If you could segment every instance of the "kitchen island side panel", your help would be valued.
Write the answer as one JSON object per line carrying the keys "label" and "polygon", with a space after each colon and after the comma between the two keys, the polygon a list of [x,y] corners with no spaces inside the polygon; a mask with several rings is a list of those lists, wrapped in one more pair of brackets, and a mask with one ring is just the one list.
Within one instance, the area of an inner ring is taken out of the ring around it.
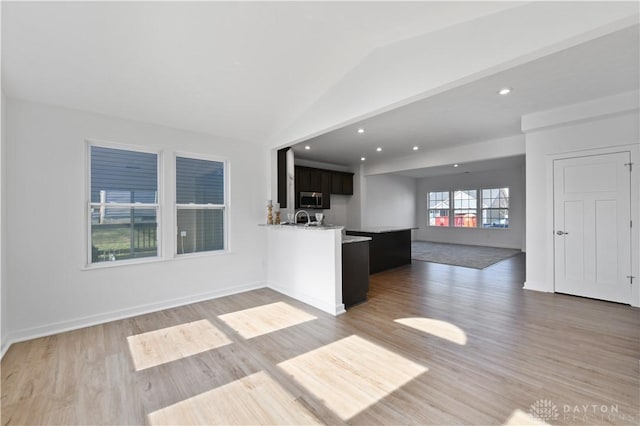
{"label": "kitchen island side panel", "polygon": [[343,302],[346,308],[366,301],[369,287],[369,241],[363,241],[344,244],[342,247],[342,291]]}

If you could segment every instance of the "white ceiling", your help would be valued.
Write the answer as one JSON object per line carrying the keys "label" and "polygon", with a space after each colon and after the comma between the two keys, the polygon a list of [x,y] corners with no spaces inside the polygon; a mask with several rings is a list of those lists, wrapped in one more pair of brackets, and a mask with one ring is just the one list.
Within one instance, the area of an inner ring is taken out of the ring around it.
{"label": "white ceiling", "polygon": [[[311,139],[294,146],[294,152],[298,158],[344,165],[360,163],[361,156],[366,157],[366,164],[377,163],[416,154],[412,146],[419,146],[418,154],[430,149],[462,145],[519,134],[521,115],[632,90],[638,90],[640,75],[639,26],[631,27],[476,81]],[[450,172],[449,167],[409,172],[408,176],[421,177]],[[498,96],[497,91],[503,87],[510,87],[514,90],[507,96]],[[474,172],[497,164],[490,163],[474,165]],[[356,133],[359,127],[366,129],[363,134]],[[376,147],[383,147],[381,152],[376,151]],[[305,150],[304,145],[309,145],[311,149]]]}
{"label": "white ceiling", "polygon": [[375,48],[518,6],[515,2],[12,2],[2,1],[2,90],[9,96],[207,133],[236,140],[265,141],[289,125],[306,109]]}

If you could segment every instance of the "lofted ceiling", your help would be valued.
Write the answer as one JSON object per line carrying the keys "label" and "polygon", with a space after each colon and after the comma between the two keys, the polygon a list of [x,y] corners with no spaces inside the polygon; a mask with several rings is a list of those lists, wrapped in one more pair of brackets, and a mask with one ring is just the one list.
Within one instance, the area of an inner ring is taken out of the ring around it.
{"label": "lofted ceiling", "polygon": [[[417,155],[427,150],[463,145],[520,134],[521,115],[629,91],[639,89],[640,71],[640,41],[639,25],[630,27],[527,63],[353,124],[315,137],[293,147],[296,156],[304,159],[343,165],[361,164],[361,156],[366,158],[365,164],[378,163],[411,155]],[[431,175],[433,171],[417,170],[406,175],[424,177]],[[512,92],[504,97],[496,93],[503,87],[512,87]],[[452,172],[446,167],[437,171]],[[364,133],[356,132],[360,128],[365,129]],[[489,161],[488,166],[496,165]]]}
{"label": "lofted ceiling", "polygon": [[8,96],[207,133],[234,140],[264,142],[288,126],[319,97],[376,48],[515,7],[515,2],[12,2],[2,1],[2,62],[3,90]]}
{"label": "lofted ceiling", "polygon": [[[263,144],[272,148],[291,141],[305,141],[293,147],[298,158],[351,166],[358,164],[363,155],[368,165],[399,159],[419,153],[519,134],[521,115],[639,88],[638,4],[629,2],[490,2],[479,1],[367,2],[2,2],[2,90],[7,96],[210,134],[231,141]],[[503,98],[495,93],[506,85],[514,90]],[[435,171],[413,170],[407,175],[426,176]],[[476,170],[489,165],[475,164]]]}

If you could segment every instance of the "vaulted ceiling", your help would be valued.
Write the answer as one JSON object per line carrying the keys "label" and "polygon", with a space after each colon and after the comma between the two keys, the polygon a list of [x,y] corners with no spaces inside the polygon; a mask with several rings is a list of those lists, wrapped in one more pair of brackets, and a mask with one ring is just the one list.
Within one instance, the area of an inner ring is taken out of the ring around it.
{"label": "vaulted ceiling", "polygon": [[507,3],[456,3],[260,2],[2,2],[2,47],[3,91],[10,96],[198,131],[233,139],[263,142],[284,129],[331,87],[376,48],[513,7]]}
{"label": "vaulted ceiling", "polygon": [[[388,143],[403,131],[406,144],[440,145],[471,140],[468,126],[475,126],[474,138],[509,134],[514,127],[515,114],[637,86],[637,61],[624,61],[623,53],[637,59],[638,47],[628,41],[637,34],[638,4],[634,2],[43,2],[2,2],[2,91],[8,96],[206,133],[231,141],[256,143],[277,147],[312,139],[339,153],[345,165],[363,154],[339,151],[341,145],[357,146],[349,126],[368,125],[368,138],[379,138],[397,157],[405,147]],[[497,100],[493,93],[501,84],[514,84],[513,98]],[[549,82],[557,85],[567,80],[569,85],[546,95],[538,89]],[[594,50],[579,50],[589,44]]]}

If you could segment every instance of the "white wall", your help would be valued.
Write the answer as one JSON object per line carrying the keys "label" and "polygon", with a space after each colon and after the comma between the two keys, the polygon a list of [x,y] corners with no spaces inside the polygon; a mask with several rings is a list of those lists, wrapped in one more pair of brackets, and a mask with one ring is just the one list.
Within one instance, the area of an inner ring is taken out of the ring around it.
{"label": "white wall", "polygon": [[[553,175],[552,161],[557,158],[577,156],[587,150],[593,150],[611,148],[631,150],[632,162],[636,165],[640,164],[638,156],[638,148],[640,141],[640,119],[638,107],[638,92],[632,92],[555,110],[533,114],[523,117],[523,126],[526,130],[526,169],[527,194],[526,207],[527,223],[526,238],[527,242],[526,289],[554,292],[553,233]],[[638,214],[638,170],[635,166],[632,175],[632,195],[636,202],[632,204],[632,218]],[[637,227],[634,227],[632,237],[635,253],[633,258],[635,266],[633,275],[638,275],[638,257],[637,250],[638,244]],[[634,286],[634,304],[640,305],[640,296],[638,286]],[[614,104],[625,105],[624,109],[611,106]]]}
{"label": "white wall", "polygon": [[[514,248],[524,250],[525,222],[525,172],[524,166],[518,168],[432,177],[420,179],[418,183],[417,201],[417,212],[419,229],[415,235],[418,240],[497,247]],[[509,229],[457,228],[428,227],[427,199],[429,191],[446,191],[460,189],[498,188],[496,187],[510,187]]]}
{"label": "white wall", "polygon": [[[7,286],[6,281],[5,252],[3,249],[5,234],[5,216],[4,211],[6,204],[3,198],[5,193],[4,188],[6,180],[3,176],[5,172],[3,151],[5,146],[6,137],[5,102],[5,96],[2,87],[2,77],[0,72],[0,359],[8,348],[5,329],[7,324],[5,317],[7,312],[6,307],[7,299],[6,294]],[[0,4],[0,24],[2,21],[2,7]],[[0,54],[0,71],[2,68],[2,59]],[[0,46],[2,36],[0,30]]]}
{"label": "white wall", "polygon": [[415,227],[417,222],[416,217],[416,199],[417,179],[398,175],[387,174],[389,175],[380,175],[366,176],[364,184],[364,195],[362,199],[362,228],[379,227]]}
{"label": "white wall", "polygon": [[7,203],[4,202],[6,179],[4,179],[4,174],[6,170],[4,163],[4,154],[6,142],[5,95],[0,91],[0,181],[0,358],[8,348],[7,335],[7,323],[6,319],[7,309],[7,283],[6,274],[7,270],[6,266],[6,252],[4,249],[6,233],[5,212]]}
{"label": "white wall", "polygon": [[[148,311],[263,286],[266,274],[266,235],[256,227],[265,218],[264,200],[268,199],[268,150],[257,145],[251,146],[200,134],[72,110],[9,99],[7,105],[7,145],[4,153],[8,186],[4,195],[7,209],[4,219],[10,224],[5,235],[10,303],[8,307],[9,337],[18,340]],[[87,138],[162,149],[164,174],[161,183],[167,208],[162,211],[163,261],[86,270],[86,142]],[[230,253],[174,259],[173,212],[174,165],[172,160],[173,150],[226,157],[230,163]]]}
{"label": "white wall", "polygon": [[321,211],[324,215],[324,223],[342,226],[346,226],[348,219],[348,210],[347,208],[349,200],[352,196],[348,195],[331,194],[331,205],[330,209],[325,209]]}

